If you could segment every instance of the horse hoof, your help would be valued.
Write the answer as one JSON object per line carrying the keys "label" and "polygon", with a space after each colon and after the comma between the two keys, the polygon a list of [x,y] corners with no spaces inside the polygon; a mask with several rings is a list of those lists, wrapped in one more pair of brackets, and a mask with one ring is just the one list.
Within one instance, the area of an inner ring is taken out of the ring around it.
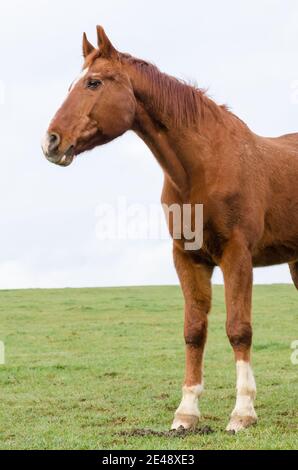
{"label": "horse hoof", "polygon": [[196,426],[199,420],[199,417],[194,415],[189,415],[176,413],[175,416],[171,429],[174,430],[179,428],[182,427],[185,429],[195,429]]}
{"label": "horse hoof", "polygon": [[236,415],[232,416],[228,425],[226,429],[227,433],[234,434],[250,426],[254,425],[257,421],[257,417],[255,416],[243,416]]}

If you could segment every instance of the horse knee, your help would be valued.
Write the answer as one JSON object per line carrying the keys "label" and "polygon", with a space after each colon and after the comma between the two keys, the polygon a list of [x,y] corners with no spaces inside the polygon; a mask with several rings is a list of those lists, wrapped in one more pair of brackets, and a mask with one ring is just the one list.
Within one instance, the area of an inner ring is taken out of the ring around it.
{"label": "horse knee", "polygon": [[227,321],[226,327],[227,335],[231,344],[233,348],[240,349],[245,348],[245,349],[250,347],[252,342],[252,328],[250,322],[236,321]]}
{"label": "horse knee", "polygon": [[194,346],[199,348],[204,346],[206,340],[207,334],[207,319],[197,319],[191,322],[186,322],[184,332],[184,337],[186,345]]}

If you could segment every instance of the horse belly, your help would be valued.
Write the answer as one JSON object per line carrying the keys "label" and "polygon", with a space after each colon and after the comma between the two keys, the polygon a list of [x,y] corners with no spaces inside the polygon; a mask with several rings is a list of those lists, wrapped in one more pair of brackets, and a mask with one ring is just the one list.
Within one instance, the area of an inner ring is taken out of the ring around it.
{"label": "horse belly", "polygon": [[298,260],[298,247],[287,245],[279,244],[281,245],[273,245],[264,247],[253,254],[253,267],[262,267],[280,264],[294,262]]}
{"label": "horse belly", "polygon": [[298,198],[297,191],[289,184],[284,183],[283,187],[289,190],[290,196],[283,193],[272,195],[271,208],[267,212],[264,219],[264,231],[262,237],[253,253],[253,262],[254,266],[268,266],[276,264],[289,263],[298,259]]}

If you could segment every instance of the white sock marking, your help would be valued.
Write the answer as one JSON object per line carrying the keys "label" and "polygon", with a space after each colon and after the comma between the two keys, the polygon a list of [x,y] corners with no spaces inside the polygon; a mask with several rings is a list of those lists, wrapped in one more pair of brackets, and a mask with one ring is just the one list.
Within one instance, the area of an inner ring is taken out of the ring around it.
{"label": "white sock marking", "polygon": [[176,414],[180,414],[191,415],[199,417],[200,415],[198,404],[198,400],[201,395],[203,391],[203,384],[198,384],[193,386],[183,386],[182,391],[182,399],[180,404],[177,410],[176,409]]}
{"label": "white sock marking", "polygon": [[251,368],[250,363],[242,360],[236,362],[237,380],[237,393],[236,404],[234,409],[232,415],[246,416],[257,417],[254,409],[254,401],[256,394],[256,385],[252,369]]}

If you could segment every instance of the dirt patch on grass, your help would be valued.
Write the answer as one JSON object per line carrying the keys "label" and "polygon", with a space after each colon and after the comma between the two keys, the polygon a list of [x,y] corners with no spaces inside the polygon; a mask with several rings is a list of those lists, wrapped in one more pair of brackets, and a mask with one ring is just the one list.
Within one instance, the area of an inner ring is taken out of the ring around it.
{"label": "dirt patch on grass", "polygon": [[176,437],[183,438],[193,435],[207,435],[212,433],[215,431],[211,427],[207,426],[203,426],[195,429],[185,429],[181,427],[176,430],[161,431],[157,431],[149,429],[135,429],[128,431],[122,431],[118,433],[118,435],[128,437],[143,437],[154,436],[170,438]]}

